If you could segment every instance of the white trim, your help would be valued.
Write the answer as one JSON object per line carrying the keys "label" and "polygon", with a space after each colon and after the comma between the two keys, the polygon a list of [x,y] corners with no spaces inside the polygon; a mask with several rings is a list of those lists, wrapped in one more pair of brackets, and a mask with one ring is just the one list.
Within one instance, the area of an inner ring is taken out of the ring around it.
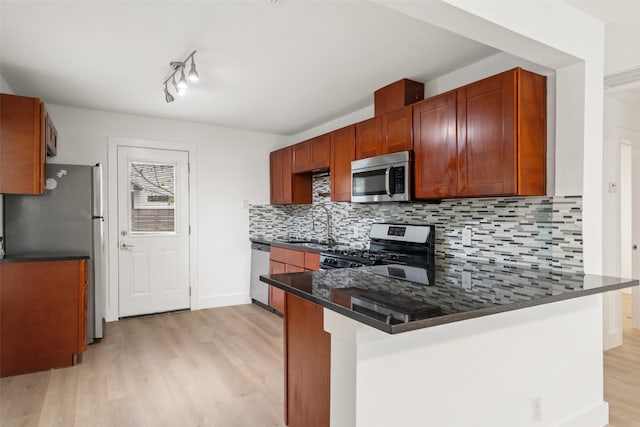
{"label": "white trim", "polygon": [[196,307],[192,306],[192,310],[197,309],[202,309],[220,307],[235,305],[250,304],[251,302],[250,294],[247,292],[240,293],[233,293],[213,296],[203,297],[200,298],[197,303],[199,305]]}
{"label": "white trim", "polygon": [[107,237],[107,276],[106,321],[115,321],[119,319],[118,306],[118,266],[117,262],[118,256],[118,246],[110,242],[118,242],[117,220],[118,216],[117,173],[117,153],[118,147],[133,147],[184,151],[188,152],[190,168],[189,179],[189,222],[191,229],[189,244],[189,269],[191,292],[190,303],[191,311],[199,308],[198,298],[199,292],[199,283],[197,271],[197,245],[197,182],[196,157],[197,153],[196,144],[122,137],[108,137],[107,177],[108,193],[108,208],[106,221],[108,230]]}

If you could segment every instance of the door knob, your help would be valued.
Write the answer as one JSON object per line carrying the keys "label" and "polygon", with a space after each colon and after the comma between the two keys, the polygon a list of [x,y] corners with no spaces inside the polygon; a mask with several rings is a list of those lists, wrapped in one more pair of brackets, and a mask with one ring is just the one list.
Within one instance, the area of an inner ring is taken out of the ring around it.
{"label": "door knob", "polygon": [[134,245],[129,245],[124,242],[122,242],[120,246],[121,249],[129,249],[134,247]]}

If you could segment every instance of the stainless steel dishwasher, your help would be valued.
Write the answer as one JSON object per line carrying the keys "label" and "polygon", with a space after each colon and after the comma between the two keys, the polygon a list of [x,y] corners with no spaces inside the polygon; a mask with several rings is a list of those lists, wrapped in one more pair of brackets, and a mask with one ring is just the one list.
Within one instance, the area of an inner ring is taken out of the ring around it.
{"label": "stainless steel dishwasher", "polygon": [[250,284],[250,295],[252,302],[269,310],[273,311],[268,304],[269,285],[261,281],[258,276],[269,273],[270,244],[252,242]]}

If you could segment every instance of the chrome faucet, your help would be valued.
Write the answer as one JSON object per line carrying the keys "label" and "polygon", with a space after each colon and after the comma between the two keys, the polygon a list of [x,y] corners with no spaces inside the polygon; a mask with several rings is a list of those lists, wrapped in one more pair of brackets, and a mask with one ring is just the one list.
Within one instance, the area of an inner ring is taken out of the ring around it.
{"label": "chrome faucet", "polygon": [[333,243],[334,241],[332,234],[332,223],[331,214],[329,210],[325,204],[320,203],[318,204],[312,204],[310,210],[312,222],[312,229],[315,233],[316,229],[315,225],[317,221],[322,224],[322,221],[316,219],[314,213],[317,207],[321,207],[325,211],[326,217],[326,223],[325,221],[326,229],[326,243]]}

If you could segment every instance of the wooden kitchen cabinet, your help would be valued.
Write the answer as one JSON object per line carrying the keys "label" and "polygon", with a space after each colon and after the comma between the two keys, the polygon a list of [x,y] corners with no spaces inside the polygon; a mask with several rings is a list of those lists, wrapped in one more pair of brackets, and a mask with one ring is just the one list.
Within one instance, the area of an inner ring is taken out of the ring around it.
{"label": "wooden kitchen cabinet", "polygon": [[379,89],[374,92],[374,115],[379,116],[400,109],[405,106],[410,105],[423,99],[424,97],[424,83],[414,81],[407,79],[402,79]]}
{"label": "wooden kitchen cabinet", "polygon": [[450,92],[430,98],[414,105],[413,123],[414,129],[414,195],[416,199],[434,199],[471,196],[542,195],[546,194],[546,77],[517,68],[471,84]]}
{"label": "wooden kitchen cabinet", "polygon": [[360,159],[403,151],[410,151],[413,147],[413,120],[412,107],[408,106],[356,124],[356,158]]}
{"label": "wooden kitchen cabinet", "polygon": [[39,99],[6,94],[0,94],[0,159],[0,193],[7,194],[44,194],[46,142],[53,144],[57,139],[57,133],[44,106]]}
{"label": "wooden kitchen cabinet", "polygon": [[387,154],[405,151],[409,151],[413,149],[412,125],[413,121],[413,108],[409,106],[388,113],[382,116],[382,154]]}
{"label": "wooden kitchen cabinet", "polygon": [[[284,328],[285,396],[285,424],[291,427],[311,427],[329,426],[330,394],[330,376],[331,344],[330,335],[324,331],[322,307],[270,286],[270,306],[278,310],[272,303],[279,304],[281,294],[283,299]],[[270,255],[270,273],[299,272],[319,269],[320,253],[287,248],[272,244]],[[311,286],[311,277],[308,284]]]}
{"label": "wooden kitchen cabinet", "polygon": [[285,335],[286,424],[290,427],[328,427],[330,422],[330,379],[331,357],[331,335],[324,331],[323,314],[323,307],[288,293],[286,293]]}
{"label": "wooden kitchen cabinet", "polygon": [[445,198],[457,196],[457,150],[456,127],[456,92],[452,91],[426,100],[414,105],[413,110],[414,144],[414,192],[415,198]]}
{"label": "wooden kitchen cabinet", "polygon": [[331,153],[331,134],[324,134],[306,141],[293,145],[293,173],[302,173],[326,170],[329,169]]}
{"label": "wooden kitchen cabinet", "polygon": [[79,355],[86,350],[87,268],[87,260],[66,260],[62,261],[4,262],[0,263],[0,377],[71,366],[77,363]]}
{"label": "wooden kitchen cabinet", "polygon": [[360,159],[377,156],[383,154],[382,147],[382,135],[381,131],[382,127],[382,121],[381,117],[376,117],[360,122],[355,125],[355,141],[356,159]]}
{"label": "wooden kitchen cabinet", "polygon": [[[272,243],[270,250],[270,263],[269,274],[293,273],[319,269],[319,253],[296,250],[278,246]],[[269,306],[283,315],[285,312],[284,291],[278,288],[271,286],[269,288]]]}
{"label": "wooden kitchen cabinet", "polygon": [[293,147],[290,146],[270,153],[270,198],[271,204],[310,204],[312,201],[312,183],[310,174],[292,174],[293,156]]}
{"label": "wooden kitchen cabinet", "polygon": [[331,197],[331,201],[338,201],[349,202],[351,199],[351,161],[355,160],[355,126],[351,125],[335,131],[331,135],[331,162],[330,167],[331,183],[331,188],[330,193]]}
{"label": "wooden kitchen cabinet", "polygon": [[457,144],[458,196],[523,195],[544,195],[546,191],[546,77],[517,68],[457,89]]}

